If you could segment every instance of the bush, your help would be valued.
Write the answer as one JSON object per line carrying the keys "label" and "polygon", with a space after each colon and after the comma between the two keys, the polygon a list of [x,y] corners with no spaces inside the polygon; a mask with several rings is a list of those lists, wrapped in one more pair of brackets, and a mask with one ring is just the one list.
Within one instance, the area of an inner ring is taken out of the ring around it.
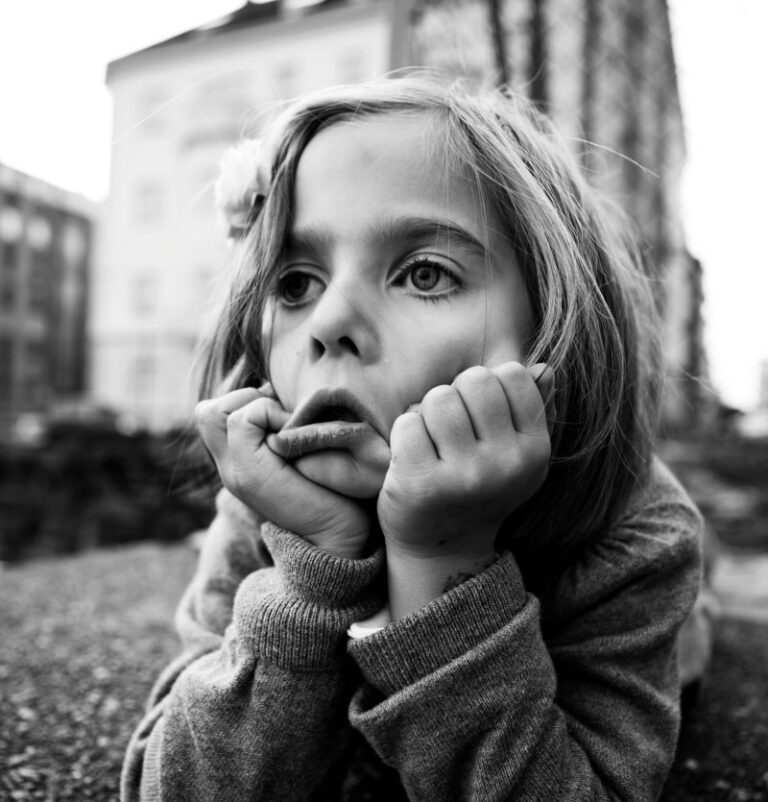
{"label": "bush", "polygon": [[188,447],[178,431],[159,438],[144,432],[125,434],[113,426],[79,422],[67,422],[50,426],[42,442],[33,446],[17,446],[5,451],[0,458],[0,559],[10,561],[32,556],[67,553],[90,547],[110,545],[145,539],[165,541],[176,540],[208,524],[213,516],[212,491],[204,489],[200,464],[187,458]]}

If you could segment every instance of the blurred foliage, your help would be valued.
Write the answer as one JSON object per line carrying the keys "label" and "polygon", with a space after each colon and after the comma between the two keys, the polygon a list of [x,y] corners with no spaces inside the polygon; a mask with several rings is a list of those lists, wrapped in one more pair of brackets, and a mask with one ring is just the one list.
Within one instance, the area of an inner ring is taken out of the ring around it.
{"label": "blurred foliage", "polygon": [[768,496],[768,438],[752,439],[733,437],[706,440],[701,445],[700,456],[702,464],[707,467],[724,480],[734,484],[761,490]]}
{"label": "blurred foliage", "polygon": [[198,457],[194,455],[187,437],[183,432],[173,432],[161,437],[144,432],[126,433],[107,423],[64,421],[50,425],[42,441],[34,445],[6,447],[0,454],[0,560],[15,561],[24,558],[73,552],[86,548],[118,544],[141,539],[165,541],[177,540],[208,524],[213,514],[212,487]]}

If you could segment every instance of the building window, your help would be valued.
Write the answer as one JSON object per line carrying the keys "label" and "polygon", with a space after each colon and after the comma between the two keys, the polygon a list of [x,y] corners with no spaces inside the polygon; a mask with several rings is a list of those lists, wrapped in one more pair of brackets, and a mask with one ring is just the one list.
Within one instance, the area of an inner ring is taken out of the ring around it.
{"label": "building window", "polygon": [[86,254],[87,246],[86,236],[81,226],[74,223],[69,223],[64,229],[62,236],[62,251],[67,261],[71,264],[78,264]]}
{"label": "building window", "polygon": [[150,86],[142,91],[136,102],[136,116],[135,127],[144,134],[155,134],[162,131],[165,123],[164,110],[167,99],[167,92],[162,86]]}
{"label": "building window", "polygon": [[13,343],[11,339],[7,337],[0,337],[0,400],[6,402],[11,399],[12,391],[13,367]]}
{"label": "building window", "polygon": [[0,208],[0,268],[7,276],[14,273],[19,263],[19,245],[24,229],[24,222],[20,210],[13,205],[7,205]]}
{"label": "building window", "polygon": [[152,316],[156,310],[158,286],[155,274],[150,272],[138,273],[133,279],[132,286],[132,307],[136,317],[145,318]]}
{"label": "building window", "polygon": [[49,248],[52,240],[52,227],[47,218],[41,215],[35,215],[29,221],[27,229],[27,240],[31,248],[36,251],[43,251]]}
{"label": "building window", "polygon": [[157,221],[162,218],[163,196],[163,189],[161,184],[156,181],[146,181],[138,184],[135,189],[134,194],[134,221],[141,223],[152,223]]}
{"label": "building window", "polygon": [[133,391],[138,402],[148,403],[152,397],[154,391],[155,377],[155,361],[152,355],[148,354],[140,354],[135,357],[133,367]]}
{"label": "building window", "polygon": [[42,252],[33,252],[29,284],[29,303],[31,308],[38,311],[44,311],[47,307],[51,286],[54,280],[52,273],[49,254]]}
{"label": "building window", "polygon": [[276,67],[274,77],[275,90],[278,98],[293,98],[298,92],[298,78],[297,65],[292,62],[283,62]]}
{"label": "building window", "polygon": [[19,263],[19,250],[17,242],[5,242],[0,244],[0,268],[7,274],[13,273],[16,269]]}
{"label": "building window", "polygon": [[22,215],[19,209],[14,204],[9,204],[0,208],[0,241],[7,244],[12,243],[16,243],[21,239],[24,227],[24,223]]}
{"label": "building window", "polygon": [[47,350],[42,342],[28,342],[25,349],[24,362],[24,372],[23,391],[25,404],[33,408],[38,408],[44,405],[47,399],[48,387],[46,378],[49,374],[49,362]]}
{"label": "building window", "polygon": [[15,306],[16,299],[15,282],[11,276],[4,275],[0,272],[0,309],[7,311],[12,310]]}

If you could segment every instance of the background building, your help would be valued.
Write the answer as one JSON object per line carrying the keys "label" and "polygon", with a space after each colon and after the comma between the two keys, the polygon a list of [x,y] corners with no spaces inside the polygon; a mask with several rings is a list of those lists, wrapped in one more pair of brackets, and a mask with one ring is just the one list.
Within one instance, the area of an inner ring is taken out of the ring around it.
{"label": "background building", "polygon": [[707,375],[703,341],[701,266],[686,250],[681,214],[680,191],[685,155],[684,131],[666,0],[449,0],[415,5],[408,57],[411,62],[439,66],[457,74],[495,75],[497,80],[532,98],[550,116],[595,183],[618,202],[635,225],[650,273],[658,280],[656,298],[664,319],[663,343],[667,375],[664,420],[667,430],[688,429],[711,417],[715,398],[705,383]]}
{"label": "background building", "polygon": [[86,300],[95,206],[82,197],[0,164],[0,440],[6,439],[21,413],[48,411],[52,403],[76,397],[84,391],[86,383]]}
{"label": "background building", "polygon": [[686,251],[678,193],[685,154],[683,129],[666,1],[660,0],[329,0],[314,4],[276,0],[258,4],[248,3],[228,16],[111,63],[106,76],[115,102],[111,189],[99,243],[92,298],[93,391],[97,399],[134,414],[155,429],[185,421],[194,401],[189,379],[193,351],[219,277],[227,268],[227,251],[213,212],[212,187],[221,153],[242,134],[258,134],[262,110],[276,101],[329,84],[357,81],[408,65],[426,65],[492,82],[502,82],[533,99],[550,114],[596,183],[614,196],[636,224],[651,273],[659,280],[657,298],[664,315],[664,342],[669,378],[664,418],[670,428],[688,428],[695,420],[702,402],[701,380],[706,370],[701,337],[701,267]]}
{"label": "background building", "polygon": [[189,381],[193,350],[218,280],[227,267],[225,240],[214,216],[212,188],[222,152],[245,133],[256,134],[260,127],[259,110],[278,101],[326,85],[369,78],[387,71],[393,63],[393,31],[397,29],[393,5],[377,2],[346,3],[334,2],[303,8],[272,2],[251,4],[215,22],[109,64],[106,78],[115,102],[111,184],[100,237],[92,297],[93,393],[99,400],[132,413],[155,429],[185,421],[195,397]]}

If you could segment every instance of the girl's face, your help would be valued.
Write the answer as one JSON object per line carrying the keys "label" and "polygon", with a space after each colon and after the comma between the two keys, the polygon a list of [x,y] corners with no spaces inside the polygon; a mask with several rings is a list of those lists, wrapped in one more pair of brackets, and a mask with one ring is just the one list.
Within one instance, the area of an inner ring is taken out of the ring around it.
{"label": "girl's face", "polygon": [[[448,384],[463,370],[474,365],[494,366],[510,360],[522,361],[532,322],[530,302],[512,247],[503,234],[501,222],[482,200],[470,177],[452,170],[430,115],[390,113],[332,125],[313,138],[301,157],[296,176],[294,214],[278,276],[277,291],[268,304],[265,319],[268,330],[270,378],[277,396],[299,426],[322,420],[363,420],[372,426],[385,448],[394,420],[435,385]],[[354,451],[354,443],[328,438],[309,450],[329,452],[329,460],[344,461],[338,450]]]}

